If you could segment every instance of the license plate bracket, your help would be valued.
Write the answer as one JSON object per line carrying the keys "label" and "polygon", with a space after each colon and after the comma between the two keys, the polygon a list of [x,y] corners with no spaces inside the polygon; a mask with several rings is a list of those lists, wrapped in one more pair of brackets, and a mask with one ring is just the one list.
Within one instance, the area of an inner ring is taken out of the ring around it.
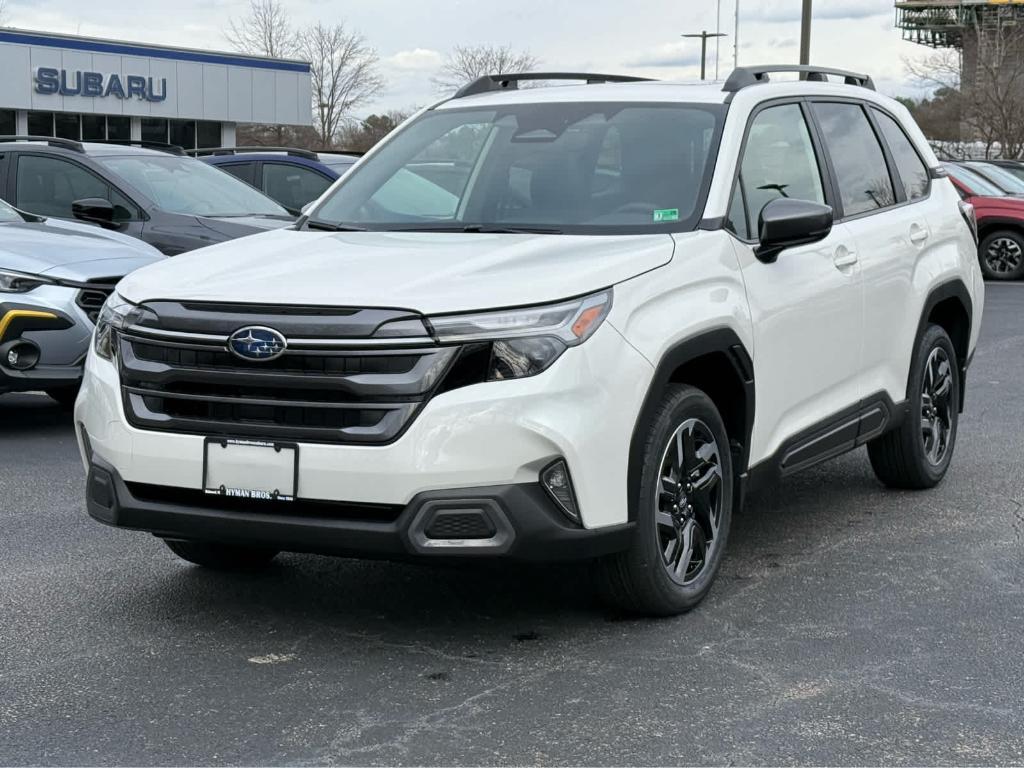
{"label": "license plate bracket", "polygon": [[213,437],[206,437],[204,447],[202,488],[206,494],[264,501],[295,501],[298,489],[298,466],[299,446],[294,443]]}

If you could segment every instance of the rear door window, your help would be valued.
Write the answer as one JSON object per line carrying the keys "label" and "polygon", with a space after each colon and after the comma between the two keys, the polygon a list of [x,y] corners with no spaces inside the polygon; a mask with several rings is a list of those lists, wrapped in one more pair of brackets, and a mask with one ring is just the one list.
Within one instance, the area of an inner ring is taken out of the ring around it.
{"label": "rear door window", "polygon": [[874,110],[875,118],[892,155],[908,201],[916,201],[927,196],[930,183],[929,171],[910,140],[895,119],[880,110]]}
{"label": "rear door window", "polygon": [[893,185],[883,151],[863,109],[858,103],[818,102],[813,105],[814,112],[821,126],[825,144],[834,169],[845,216],[854,216],[891,206],[896,202]]}

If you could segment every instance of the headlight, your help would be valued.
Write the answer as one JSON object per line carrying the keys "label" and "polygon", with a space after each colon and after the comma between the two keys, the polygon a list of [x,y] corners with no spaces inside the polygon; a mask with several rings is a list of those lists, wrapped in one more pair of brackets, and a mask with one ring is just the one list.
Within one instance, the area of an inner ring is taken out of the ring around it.
{"label": "headlight", "polygon": [[429,317],[428,322],[437,340],[443,343],[456,343],[491,342],[485,380],[492,381],[532,376],[545,370],[569,347],[580,344],[590,337],[602,323],[611,308],[612,294],[610,289],[593,295],[556,304],[469,314]]}
{"label": "headlight", "polygon": [[17,293],[26,293],[42,285],[54,284],[53,280],[41,276],[4,269],[0,269],[0,292]]}
{"label": "headlight", "polygon": [[137,323],[148,311],[143,308],[129,302],[115,292],[111,294],[103,306],[98,317],[94,337],[94,349],[97,355],[108,360],[112,360],[115,352],[115,332]]}

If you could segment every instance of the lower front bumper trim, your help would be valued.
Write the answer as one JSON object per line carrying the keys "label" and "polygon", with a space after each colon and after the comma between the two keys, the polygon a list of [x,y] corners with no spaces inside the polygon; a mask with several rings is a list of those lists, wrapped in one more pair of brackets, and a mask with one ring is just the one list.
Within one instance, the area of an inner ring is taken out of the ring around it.
{"label": "lower front bumper trim", "polygon": [[[285,551],[357,557],[398,559],[487,557],[531,561],[565,561],[595,558],[628,548],[635,528],[633,523],[597,529],[576,528],[562,516],[538,484],[516,484],[420,493],[405,507],[321,502],[294,502],[286,507],[264,507],[257,501],[245,506],[219,504],[220,497],[204,497],[202,492],[156,486],[135,486],[124,481],[113,467],[94,454],[87,484],[87,510],[94,519],[112,526],[147,531],[163,538],[215,541],[243,546],[269,547]],[[462,530],[479,538],[457,538]],[[442,530],[444,538],[430,538]],[[480,521],[464,519],[476,515]],[[487,532],[473,534],[474,528]]]}

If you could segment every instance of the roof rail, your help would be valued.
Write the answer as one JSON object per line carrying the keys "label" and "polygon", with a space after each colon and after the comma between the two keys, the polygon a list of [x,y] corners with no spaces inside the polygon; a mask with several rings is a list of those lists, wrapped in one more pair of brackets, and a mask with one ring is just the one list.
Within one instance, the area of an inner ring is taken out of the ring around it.
{"label": "roof rail", "polygon": [[185,155],[185,151],[181,146],[164,142],[159,142],[144,140],[116,139],[90,141],[91,143],[126,146],[135,146],[162,151],[176,155]]}
{"label": "roof rail", "polygon": [[283,147],[263,146],[246,146],[244,147],[228,147],[204,148],[188,151],[187,154],[196,157],[214,155],[228,155],[246,153],[259,153],[263,152],[274,153],[284,153],[289,156],[299,157],[310,160],[318,160],[317,153],[307,149]]}
{"label": "roof rail", "polygon": [[356,157],[361,157],[367,153],[363,150],[335,149],[331,149],[318,149],[313,151],[324,154],[345,155]]}
{"label": "roof rail", "polygon": [[557,72],[539,73],[520,73],[496,74],[482,76],[464,86],[457,91],[452,98],[456,99],[468,96],[509,89],[517,89],[520,81],[581,80],[589,84],[651,81],[650,78],[631,76],[588,73]]}
{"label": "roof rail", "polygon": [[51,146],[62,148],[81,153],[85,153],[85,150],[81,142],[69,139],[53,137],[33,135],[0,135],[0,142],[36,142],[45,143]]}
{"label": "roof rail", "polygon": [[760,65],[738,67],[730,74],[723,87],[723,91],[733,93],[750,86],[770,81],[769,73],[800,73],[806,81],[827,82],[830,75],[844,78],[845,84],[863,87],[872,90],[876,90],[871,76],[864,74],[838,69],[804,65]]}

